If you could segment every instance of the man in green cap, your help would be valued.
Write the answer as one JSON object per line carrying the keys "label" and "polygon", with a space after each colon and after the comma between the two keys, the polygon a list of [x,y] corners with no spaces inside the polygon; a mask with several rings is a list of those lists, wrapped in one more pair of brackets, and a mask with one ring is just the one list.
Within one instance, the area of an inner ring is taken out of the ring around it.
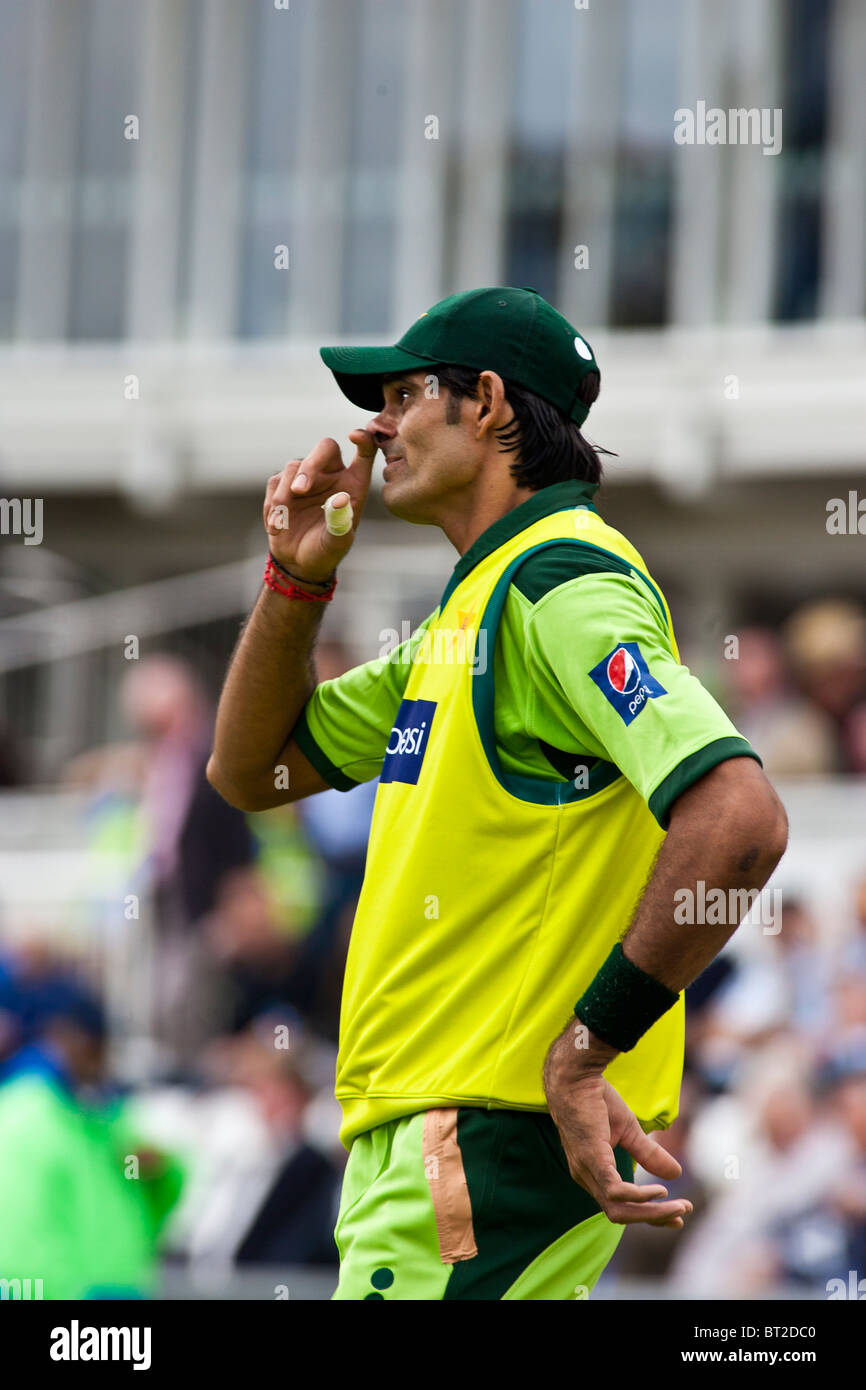
{"label": "man in green cap", "polygon": [[[268,480],[263,511],[270,548],[262,593],[234,653],[221,698],[208,776],[228,801],[250,812],[379,778],[364,879],[345,970],[336,1087],[349,1154],[336,1233],[341,1260],[338,1300],[562,1300],[586,1297],[631,1221],[681,1227],[691,1207],[659,1182],[634,1183],[634,1164],[664,1182],[679,1177],[679,1163],[650,1136],[676,1117],[683,1056],[683,990],[715,956],[739,923],[736,911],[697,928],[675,915],[683,890],[759,891],[773,870],[786,842],[786,816],[754,752],[679,658],[667,604],[635,548],[595,510],[599,457],[580,432],[601,382],[587,339],[533,289],[493,287],[450,296],[420,315],[394,347],[327,347],[320,352],[346,396],[375,417],[349,436],[357,452],[348,467],[330,438]],[[441,527],[460,555],[436,608],[404,644],[331,680],[318,683],[311,653],[321,614],[362,517],[377,449],[385,459],[383,502],[395,516]],[[325,502],[351,513],[351,527],[338,536],[328,528]]]}

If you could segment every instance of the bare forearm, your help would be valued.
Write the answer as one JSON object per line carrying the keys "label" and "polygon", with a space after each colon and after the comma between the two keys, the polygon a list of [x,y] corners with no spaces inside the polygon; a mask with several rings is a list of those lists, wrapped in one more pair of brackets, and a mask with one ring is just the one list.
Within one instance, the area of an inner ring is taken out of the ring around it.
{"label": "bare forearm", "polygon": [[[676,802],[669,830],[633,920],[621,943],[626,958],[671,991],[678,992],[699,976],[734,933],[744,913],[739,910],[746,894],[762,889],[784,851],[788,825],[781,804],[756,763],[732,759],[720,765],[691,788]],[[556,1062],[571,1070],[600,1070],[617,1055],[617,1050],[591,1033],[574,1046],[572,1022],[554,1045]],[[702,911],[709,900],[713,911]]]}
{"label": "bare forearm", "polygon": [[[340,561],[350,549],[369,489],[377,442],[370,430],[360,428],[349,433],[357,451],[351,465],[344,467],[338,443],[330,437],[322,439],[303,460],[293,459],[267,482],[262,515],[273,563],[313,600],[289,596],[264,586],[234,652],[219,703],[212,756],[207,767],[208,780],[229,801],[243,810],[261,810],[296,797],[274,794],[281,755],[293,756],[291,733],[317,682],[312,656],[315,639]],[[329,529],[326,502],[349,514],[349,531]],[[327,785],[308,764],[307,795]]]}
{"label": "bare forearm", "polygon": [[314,643],[324,610],[323,603],[289,599],[264,586],[233,654],[218,707],[212,757],[207,774],[215,781],[243,790],[266,780],[273,782],[276,763],[303,708],[317,684],[313,656]]}
{"label": "bare forearm", "polygon": [[[625,955],[648,974],[677,992],[693,981],[717,955],[742,920],[741,905],[766,884],[784,850],[785,818],[780,806],[773,816],[775,797],[757,764],[750,762],[737,768],[734,760],[721,764],[686,793],[676,805],[671,826],[628,933],[622,943]],[[735,776],[743,777],[736,794],[726,799],[726,789]]]}
{"label": "bare forearm", "polygon": [[[739,917],[716,924],[677,921],[676,910],[682,890],[696,892],[699,881],[718,889],[761,889],[784,851],[788,824],[779,800],[756,764],[735,758],[714,769],[676,800],[665,841],[631,927],[579,1002],[576,1014],[550,1047],[544,1065],[544,1088],[552,1118],[557,1127],[572,1177],[589,1191],[612,1222],[640,1221],[680,1229],[693,1206],[687,1199],[670,1199],[662,1183],[627,1184],[616,1169],[614,1149],[621,1144],[650,1175],[667,1181],[681,1176],[680,1162],[642,1131],[641,1123],[602,1074],[613,1059],[646,1031],[646,1021],[670,1006],[677,992],[701,972],[736,928]],[[594,1021],[603,1038],[589,1031]],[[617,1046],[602,1040],[615,1037]]]}

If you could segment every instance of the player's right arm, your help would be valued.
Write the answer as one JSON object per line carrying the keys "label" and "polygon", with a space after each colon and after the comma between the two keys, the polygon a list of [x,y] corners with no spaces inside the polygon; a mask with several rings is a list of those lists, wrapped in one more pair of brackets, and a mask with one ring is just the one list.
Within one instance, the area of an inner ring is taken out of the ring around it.
{"label": "player's right arm", "polygon": [[[308,760],[291,734],[317,683],[312,651],[324,609],[324,604],[289,598],[264,586],[232,656],[217,711],[213,750],[207,768],[208,781],[229,803],[244,811],[260,811],[319,792],[330,785]],[[377,445],[371,432],[360,428],[349,435],[357,450],[351,465],[344,467],[337,442],[324,438],[303,461],[294,459],[268,481],[263,513],[269,548],[277,561],[304,582],[328,579],[352,544],[367,497]],[[345,536],[334,536],[327,531],[322,504],[329,496],[343,506],[347,494],[353,509],[353,527]]]}

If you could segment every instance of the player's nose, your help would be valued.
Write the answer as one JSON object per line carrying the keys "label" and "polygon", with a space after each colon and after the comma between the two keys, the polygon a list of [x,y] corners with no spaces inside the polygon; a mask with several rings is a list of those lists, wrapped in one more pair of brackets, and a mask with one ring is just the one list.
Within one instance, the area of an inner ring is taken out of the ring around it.
{"label": "player's nose", "polygon": [[387,409],[381,412],[370,421],[366,428],[375,438],[378,446],[382,447],[387,441],[395,436],[397,432],[395,423],[387,418]]}

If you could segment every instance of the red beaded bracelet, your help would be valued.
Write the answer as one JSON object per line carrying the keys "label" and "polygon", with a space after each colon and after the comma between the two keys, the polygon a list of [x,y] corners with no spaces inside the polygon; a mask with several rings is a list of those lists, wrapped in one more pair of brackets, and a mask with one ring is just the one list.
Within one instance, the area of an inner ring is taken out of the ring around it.
{"label": "red beaded bracelet", "polygon": [[269,555],[264,574],[264,582],[272,590],[290,598],[299,598],[305,600],[324,602],[331,601],[337,582],[336,574],[334,574],[327,588],[321,594],[313,594],[290,582],[287,587],[280,583],[281,573]]}

